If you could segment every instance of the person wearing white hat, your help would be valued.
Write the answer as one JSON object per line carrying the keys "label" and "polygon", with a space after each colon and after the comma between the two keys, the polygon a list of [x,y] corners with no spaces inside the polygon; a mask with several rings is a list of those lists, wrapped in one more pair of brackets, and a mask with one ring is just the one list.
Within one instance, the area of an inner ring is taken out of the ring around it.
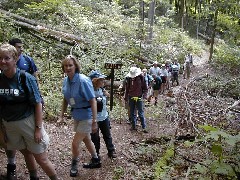
{"label": "person wearing white hat", "polygon": [[159,92],[163,94],[166,88],[166,84],[167,80],[168,72],[166,68],[165,64],[162,64],[161,66],[160,73],[160,77],[162,81],[162,84],[160,89],[162,89],[160,91],[162,92]]}
{"label": "person wearing white hat", "polygon": [[158,62],[156,61],[152,64],[154,65],[150,68],[149,73],[151,75],[155,74],[157,76],[161,75],[160,74],[160,68],[158,66]]}
{"label": "person wearing white hat", "polygon": [[127,79],[125,89],[126,87],[124,98],[125,100],[129,100],[128,101],[130,109],[131,126],[132,124],[131,130],[137,130],[136,127],[136,121],[135,108],[137,108],[139,117],[140,119],[142,128],[144,133],[147,133],[143,107],[143,96],[146,95],[147,89],[147,85],[143,76],[140,68],[135,67],[131,67],[129,72],[127,75]]}

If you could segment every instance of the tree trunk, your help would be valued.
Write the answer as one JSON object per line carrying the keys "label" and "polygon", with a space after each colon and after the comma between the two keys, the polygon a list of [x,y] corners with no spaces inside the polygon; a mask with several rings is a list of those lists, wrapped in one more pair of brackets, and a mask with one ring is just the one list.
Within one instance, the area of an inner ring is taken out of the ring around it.
{"label": "tree trunk", "polygon": [[153,33],[153,26],[154,22],[155,8],[156,0],[152,0],[152,1],[149,6],[150,6],[149,9],[148,17],[149,25],[149,31],[148,42],[151,42],[152,41]]}
{"label": "tree trunk", "polygon": [[214,24],[213,29],[211,40],[210,51],[209,62],[213,61],[212,60],[213,50],[214,42],[216,31],[217,24],[218,18],[218,7],[215,12],[214,20]]}
{"label": "tree trunk", "polygon": [[184,20],[183,22],[184,18],[184,0],[180,0],[180,21],[179,26],[183,31],[183,24]]}

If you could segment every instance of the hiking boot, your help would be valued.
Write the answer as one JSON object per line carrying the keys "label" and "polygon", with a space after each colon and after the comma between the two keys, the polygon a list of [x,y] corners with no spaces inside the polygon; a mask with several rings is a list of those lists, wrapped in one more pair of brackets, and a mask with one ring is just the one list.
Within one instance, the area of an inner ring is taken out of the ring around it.
{"label": "hiking boot", "polygon": [[101,167],[101,163],[99,158],[92,158],[90,162],[91,163],[85,164],[84,163],[83,168],[90,168],[91,169],[96,168],[100,168]]}
{"label": "hiking boot", "polygon": [[72,162],[70,172],[70,177],[76,177],[78,174],[78,162],[80,161],[76,160],[72,160]]}
{"label": "hiking boot", "polygon": [[113,159],[117,157],[117,155],[115,151],[112,151],[108,152],[108,157],[112,159]]}
{"label": "hiking boot", "polygon": [[7,164],[7,179],[10,180],[17,180],[16,171],[16,165],[14,164]]}
{"label": "hiking boot", "polygon": [[98,158],[100,161],[101,163],[101,158],[100,154],[97,154]]}
{"label": "hiking boot", "polygon": [[143,133],[148,133],[147,129],[144,128],[143,131]]}
{"label": "hiking boot", "polygon": [[137,131],[136,127],[132,127],[131,126],[130,131]]}
{"label": "hiking boot", "polygon": [[39,177],[34,177],[30,176],[30,180],[39,180]]}

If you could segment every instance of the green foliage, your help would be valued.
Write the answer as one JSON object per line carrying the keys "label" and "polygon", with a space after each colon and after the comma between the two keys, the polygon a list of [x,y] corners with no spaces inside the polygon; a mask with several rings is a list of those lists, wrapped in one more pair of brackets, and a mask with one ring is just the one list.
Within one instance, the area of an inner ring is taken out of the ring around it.
{"label": "green foliage", "polygon": [[[218,76],[214,77],[210,76],[211,77],[207,78],[201,82],[199,84],[202,89],[210,95],[216,97],[216,96],[227,97],[231,97],[235,99],[238,99],[240,96],[240,90],[239,92],[240,84],[240,79],[232,77],[231,79],[227,79],[223,77]],[[228,66],[226,64],[225,67],[221,67],[221,73],[223,73],[224,71],[225,77],[229,77],[233,76],[227,71]],[[214,64],[215,68],[219,66],[216,64]],[[233,74],[233,71],[232,72]]]}
{"label": "green foliage", "polygon": [[213,62],[216,68],[229,72],[233,74],[239,74],[240,72],[240,51],[239,47],[235,46],[230,46],[224,43],[218,43],[214,50],[213,61]]}
{"label": "green foliage", "polygon": [[172,146],[170,146],[166,151],[163,156],[163,157],[158,160],[155,166],[155,179],[160,179],[164,177],[162,176],[164,176],[167,169],[169,169],[168,164],[169,166],[169,163],[174,155],[174,147]]}
{"label": "green foliage", "polygon": [[[196,164],[192,170],[191,169],[192,173],[198,173],[204,175],[210,175],[211,177],[218,176],[223,176],[228,179],[237,179],[237,175],[240,171],[239,166],[240,168],[239,159],[239,153],[240,134],[235,135],[231,135],[223,131],[208,125],[203,125],[205,126],[199,126],[201,127],[207,131],[207,134],[201,139],[196,140],[196,142],[204,142],[207,146],[207,147],[211,146],[210,150],[212,154],[213,154],[212,159],[208,159],[201,163]],[[231,159],[231,161],[228,160]]]}
{"label": "green foliage", "polygon": [[24,8],[25,5],[28,4],[32,3],[33,2],[40,1],[38,0],[1,0],[4,2],[1,2],[2,5],[4,9],[9,10],[15,10],[19,9]]}
{"label": "green foliage", "polygon": [[113,180],[117,180],[121,179],[121,178],[124,173],[124,169],[120,166],[119,167],[115,167],[114,171],[114,175]]}

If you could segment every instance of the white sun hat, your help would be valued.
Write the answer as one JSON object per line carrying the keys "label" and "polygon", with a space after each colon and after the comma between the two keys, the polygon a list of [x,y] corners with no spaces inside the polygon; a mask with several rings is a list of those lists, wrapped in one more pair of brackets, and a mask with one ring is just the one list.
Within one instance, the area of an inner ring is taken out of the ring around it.
{"label": "white sun hat", "polygon": [[131,67],[129,73],[128,72],[127,77],[134,78],[141,74],[142,73],[140,68],[135,67]]}

